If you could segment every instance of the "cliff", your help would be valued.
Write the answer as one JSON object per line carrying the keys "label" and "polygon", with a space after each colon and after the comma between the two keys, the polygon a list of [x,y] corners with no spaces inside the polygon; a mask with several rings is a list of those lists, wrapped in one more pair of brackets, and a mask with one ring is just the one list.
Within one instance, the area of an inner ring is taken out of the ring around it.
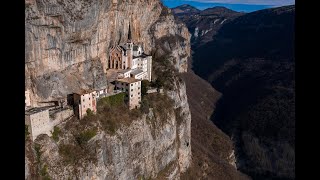
{"label": "cliff", "polygon": [[[26,89],[30,89],[34,106],[39,101],[47,101],[62,97],[79,89],[98,88],[104,86],[107,82],[105,74],[109,48],[115,44],[122,43],[127,40],[128,26],[130,21],[133,42],[142,42],[145,52],[154,56],[154,67],[161,63],[157,57],[165,56],[169,63],[164,67],[173,66],[170,82],[170,86],[160,98],[150,99],[150,105],[147,112],[120,112],[119,116],[126,116],[128,122],[121,124],[119,118],[115,118],[115,122],[121,125],[115,129],[109,121],[113,113],[103,116],[98,115],[90,121],[78,121],[73,119],[58,126],[61,131],[58,142],[45,135],[39,136],[34,143],[28,141],[26,145],[26,179],[51,177],[53,179],[114,179],[161,178],[179,179],[181,173],[185,172],[190,165],[191,157],[191,117],[187,100],[185,83],[179,78],[179,73],[187,71],[187,61],[190,57],[190,35],[185,25],[176,22],[170,10],[164,7],[159,0],[133,0],[126,2],[114,0],[78,0],[74,1],[64,0],[26,0],[25,16],[26,36],[25,66],[26,74]],[[78,137],[89,131],[93,137],[84,140]],[[167,96],[172,105],[161,112],[161,108],[170,103],[164,103]],[[160,64],[155,74],[155,79],[161,77]],[[157,102],[164,104],[157,107]]]}
{"label": "cliff", "polygon": [[207,82],[198,76],[189,68],[188,72],[183,74],[184,79],[187,87],[187,91],[188,101],[190,109],[192,121],[191,122],[191,131],[192,161],[190,166],[186,172],[180,178],[185,180],[202,179],[208,179],[231,180],[251,179],[251,178],[239,171],[236,165],[237,161],[236,160],[235,148],[231,138],[217,127],[209,118],[214,114],[217,102],[222,96],[222,94],[216,90]]}
{"label": "cliff", "polygon": [[[53,179],[135,179],[142,178],[162,179],[165,177],[169,179],[180,179],[180,174],[186,171],[191,162],[191,118],[187,101],[185,83],[178,85],[182,90],[168,92],[169,96],[159,94],[151,96],[149,100],[150,104],[150,108],[148,113],[139,113],[141,110],[131,111],[116,106],[112,112],[108,111],[104,113],[109,116],[90,116],[80,121],[74,118],[59,125],[60,132],[57,141],[45,135],[41,135],[36,139],[34,143],[27,141],[26,150],[26,179],[31,179],[49,177]],[[86,139],[84,135],[88,132],[94,132],[91,138]],[[116,125],[107,120],[116,118]]]}
{"label": "cliff", "polygon": [[63,97],[67,94],[76,90],[103,86],[107,81],[104,74],[108,58],[108,54],[110,47],[116,44],[125,42],[127,38],[129,22],[131,25],[133,42],[142,42],[145,52],[149,54],[159,48],[157,45],[158,40],[163,40],[167,37],[180,37],[172,42],[168,42],[166,47],[176,59],[175,64],[177,69],[181,72],[187,71],[187,60],[190,55],[190,36],[187,29],[184,25],[176,23],[170,11],[161,4],[159,0],[131,0],[127,2],[115,0],[78,0],[74,1],[64,0],[48,0],[44,1],[36,0],[26,0],[25,15],[25,62],[26,88],[31,90],[31,96],[33,100],[33,105],[37,101],[47,101],[59,97]]}
{"label": "cliff", "polygon": [[218,127],[232,138],[235,146],[235,152],[237,159],[237,167],[243,172],[249,175],[254,179],[295,179],[295,56],[294,52],[295,48],[295,5],[266,9],[245,14],[223,25],[212,41],[194,50],[193,59],[193,69],[197,75],[205,79],[216,89],[223,94],[211,118]]}
{"label": "cliff", "polygon": [[212,8],[208,8],[204,10],[199,10],[191,6],[186,5],[182,5],[172,9],[177,18],[185,23],[189,30],[192,35],[191,39],[192,49],[194,51],[207,43],[212,41],[214,36],[215,36],[223,25],[245,14],[243,13],[234,11],[230,9],[224,7],[218,6]]}

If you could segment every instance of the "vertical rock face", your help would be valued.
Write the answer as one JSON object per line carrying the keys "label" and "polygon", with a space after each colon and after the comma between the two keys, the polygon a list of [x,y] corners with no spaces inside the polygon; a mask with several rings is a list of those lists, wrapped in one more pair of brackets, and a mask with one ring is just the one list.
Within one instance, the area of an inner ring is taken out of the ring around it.
{"label": "vertical rock face", "polygon": [[[186,71],[187,67],[187,57],[190,56],[190,36],[187,29],[184,25],[176,23],[170,11],[161,4],[159,0],[132,0],[128,1],[116,0],[76,0],[72,1],[68,0],[26,0],[25,15],[25,25],[26,29],[25,34],[25,51],[26,87],[31,90],[33,99],[38,101],[50,99],[63,96],[78,89],[83,88],[100,87],[106,83],[106,79],[104,75],[110,47],[116,44],[125,42],[127,40],[129,23],[131,24],[133,42],[142,42],[146,53],[150,53],[156,46],[156,40],[166,36],[178,36],[183,38],[178,43],[179,48],[172,52],[177,61],[175,63],[180,72]],[[44,88],[43,84],[45,80],[47,84]]]}
{"label": "vertical rock face", "polygon": [[[58,152],[58,146],[53,140],[46,135],[39,136],[36,143],[41,145],[41,161],[43,165],[47,166],[47,173],[53,179],[110,179],[133,180],[143,177],[148,178],[155,178],[162,179],[159,174],[164,171],[164,177],[171,179],[180,179],[180,174],[186,171],[189,165],[191,157],[191,153],[190,141],[190,127],[186,127],[191,120],[189,113],[184,121],[189,122],[179,124],[173,110],[169,113],[165,121],[154,116],[153,111],[136,121],[133,121],[129,127],[122,128],[117,131],[115,135],[111,135],[101,132],[88,142],[88,146],[97,152],[97,162],[83,162],[81,166],[74,166],[70,165],[66,166]],[[27,179],[31,177],[26,175]]]}
{"label": "vertical rock face", "polygon": [[[59,97],[64,97],[75,90],[105,86],[107,80],[105,74],[109,50],[113,45],[125,42],[128,36],[129,22],[131,27],[133,41],[142,43],[146,53],[150,54],[155,53],[159,55],[170,54],[173,63],[178,72],[187,72],[187,61],[190,57],[190,34],[185,26],[176,22],[170,10],[163,6],[159,0],[30,0],[26,1],[25,13],[26,39],[25,64],[26,88],[31,90],[31,96],[34,101],[47,101]],[[165,121],[155,118],[155,126],[148,122],[148,118],[153,118],[152,111],[138,120],[131,123],[128,127],[119,129],[116,134],[112,136],[101,131],[89,142],[97,153],[97,163],[84,163],[82,167],[63,166],[57,144],[50,138],[44,135],[35,141],[41,145],[41,163],[47,165],[47,174],[54,179],[66,179],[70,178],[87,179],[136,179],[140,177],[150,177],[155,178],[160,176],[161,172],[166,171],[165,176],[170,179],[179,179],[181,173],[186,171],[191,161],[191,117],[187,100],[185,83],[174,78],[174,88],[167,93],[174,101],[175,106]],[[34,169],[33,164],[26,160],[26,169]],[[32,178],[28,172],[26,178]]]}

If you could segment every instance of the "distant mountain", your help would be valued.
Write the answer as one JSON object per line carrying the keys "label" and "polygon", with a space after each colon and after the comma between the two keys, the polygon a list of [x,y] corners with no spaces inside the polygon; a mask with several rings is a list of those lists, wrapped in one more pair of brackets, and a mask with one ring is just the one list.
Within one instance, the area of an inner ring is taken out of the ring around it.
{"label": "distant mountain", "polygon": [[232,10],[225,7],[219,6],[215,6],[217,7],[208,8],[202,11],[201,11],[200,15],[204,16],[207,15],[212,15],[223,16],[227,17],[234,14],[237,14],[238,12]]}
{"label": "distant mountain", "polygon": [[194,47],[197,47],[211,41],[213,37],[216,33],[222,26],[225,23],[232,20],[237,17],[243,15],[244,13],[237,12],[220,6],[215,7],[206,9],[201,11],[189,5],[184,5],[173,8],[173,13],[177,16],[179,20],[183,21],[187,26],[189,30],[192,35],[191,42]]}
{"label": "distant mountain", "polygon": [[200,10],[190,5],[183,5],[173,8],[172,9],[173,13],[175,14],[182,15],[186,15],[197,14],[202,11],[200,11]]}
{"label": "distant mountain", "polygon": [[[237,167],[243,172],[249,175],[254,179],[295,179],[295,57],[294,53],[295,33],[295,5],[262,10],[241,15],[224,23],[205,45],[193,46],[193,69],[197,75],[210,82],[212,86],[223,94],[218,103],[212,119],[216,125],[229,135],[233,139],[236,146]],[[199,15],[197,26],[208,18]],[[188,24],[189,29],[195,27]]]}

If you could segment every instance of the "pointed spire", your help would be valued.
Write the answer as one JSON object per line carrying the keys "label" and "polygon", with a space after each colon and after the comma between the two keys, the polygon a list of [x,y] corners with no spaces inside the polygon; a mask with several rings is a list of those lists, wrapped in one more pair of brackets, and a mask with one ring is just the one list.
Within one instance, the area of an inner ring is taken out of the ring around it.
{"label": "pointed spire", "polygon": [[132,39],[131,30],[130,26],[130,22],[129,23],[128,37],[128,41],[131,41]]}

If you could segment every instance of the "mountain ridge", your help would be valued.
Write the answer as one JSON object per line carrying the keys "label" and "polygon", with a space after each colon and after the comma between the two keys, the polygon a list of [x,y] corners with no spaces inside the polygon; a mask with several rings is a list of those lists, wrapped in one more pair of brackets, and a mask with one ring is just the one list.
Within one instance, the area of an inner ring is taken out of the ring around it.
{"label": "mountain ridge", "polygon": [[210,119],[233,139],[236,148],[237,166],[241,172],[246,173],[254,179],[280,179],[295,179],[295,77],[294,32],[295,5],[286,6],[261,10],[242,15],[224,24],[213,37],[211,41],[199,46],[193,46],[193,69],[197,75],[205,79],[216,89],[224,95],[217,103],[215,112]]}
{"label": "mountain ridge", "polygon": [[195,49],[199,46],[203,45],[211,41],[213,37],[222,26],[224,24],[246,13],[237,12],[221,6],[217,6],[212,8],[208,8],[204,10],[200,10],[196,12],[183,11],[183,8],[180,9],[180,6],[175,8],[180,10],[179,13],[173,9],[173,12],[178,19],[186,24],[191,35],[191,40],[192,48]]}

